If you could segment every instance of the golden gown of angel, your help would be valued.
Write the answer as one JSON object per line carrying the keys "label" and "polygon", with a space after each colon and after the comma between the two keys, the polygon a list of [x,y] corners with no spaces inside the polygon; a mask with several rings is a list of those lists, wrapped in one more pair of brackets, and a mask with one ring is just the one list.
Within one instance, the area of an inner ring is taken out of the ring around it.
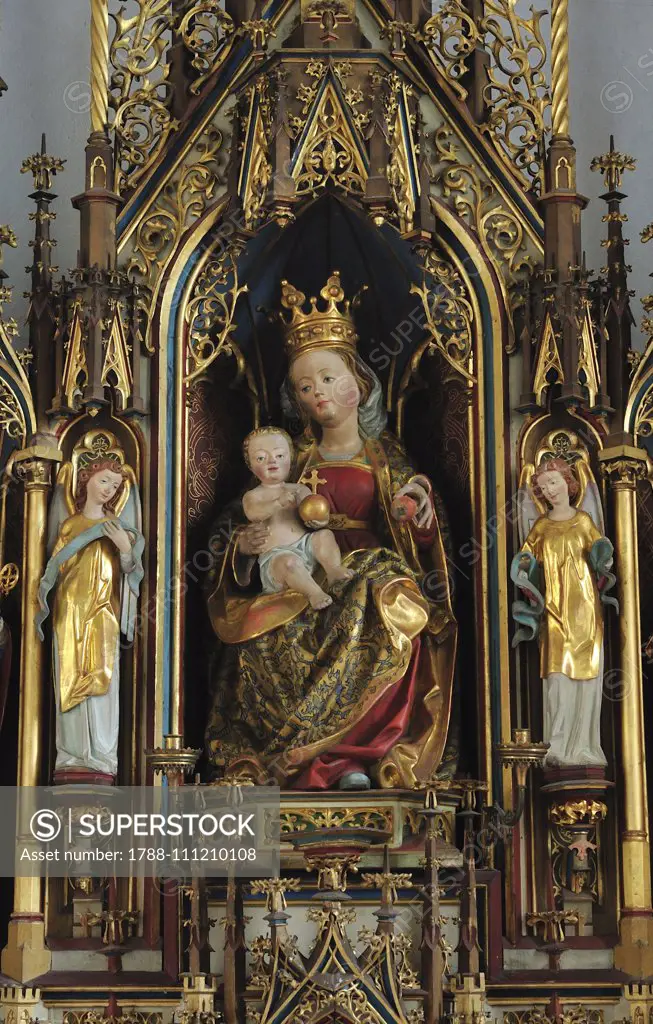
{"label": "golden gown of angel", "polygon": [[545,621],[540,644],[540,668],[543,679],[561,672],[573,680],[592,680],[599,677],[604,627],[600,598],[595,576],[587,561],[593,544],[602,537],[588,513],[579,510],[571,520],[555,521],[544,515],[535,524],[521,550],[532,553],[541,567],[546,598]]}
{"label": "golden gown of angel", "polygon": [[[116,775],[119,716],[119,663],[121,630],[133,637],[133,612],[142,577],[143,539],[128,510],[119,519],[115,506],[123,504],[129,474],[116,457],[98,458],[87,462],[76,478],[75,512],[59,523],[63,492],[69,485],[70,472],[63,471],[58,481],[59,494],[51,513],[51,534],[57,534],[40,588],[41,609],[37,619],[39,630],[49,611],[48,596],[54,589],[52,613],[53,668],[56,702],[56,770],[78,769]],[[138,494],[132,484],[130,508],[136,510]]]}
{"label": "golden gown of angel", "polygon": [[[452,608],[441,525],[443,508],[428,479],[415,473],[401,444],[385,430],[385,411],[380,382],[356,354],[353,319],[338,310],[343,294],[335,273],[321,293],[328,308],[305,315],[300,312],[303,296],[285,282],[281,302],[294,311],[288,331],[289,376],[282,393],[282,404],[292,403],[310,425],[300,442],[293,480],[310,481],[329,506],[329,519],[312,527],[332,529],[352,578],[332,585],[333,604],[325,609],[312,609],[305,596],[293,591],[262,595],[254,558],[242,552],[243,537],[256,537],[257,524],[248,525],[236,502],[216,525],[216,539],[229,532],[230,541],[218,557],[208,599],[211,623],[223,643],[207,737],[213,763],[260,778],[272,775],[283,785],[301,789],[366,788],[372,781],[383,788],[412,787],[431,776],[441,763],[449,722],[457,630]],[[396,499],[410,498],[411,515],[398,519]],[[234,519],[244,525],[234,532]]]}

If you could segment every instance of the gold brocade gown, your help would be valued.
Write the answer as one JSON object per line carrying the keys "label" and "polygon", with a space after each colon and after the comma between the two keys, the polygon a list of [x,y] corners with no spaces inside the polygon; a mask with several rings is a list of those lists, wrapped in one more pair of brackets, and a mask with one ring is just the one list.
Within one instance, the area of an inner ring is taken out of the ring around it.
{"label": "gold brocade gown", "polygon": [[589,562],[591,547],[602,536],[588,513],[579,510],[570,520],[556,521],[544,516],[537,520],[521,549],[535,557],[543,572],[542,589],[545,599],[545,609],[541,633],[541,673],[543,680],[557,672],[577,681],[596,679],[599,675],[603,637],[603,617],[598,586]]}
{"label": "gold brocade gown", "polygon": [[[105,695],[109,689],[117,656],[120,628],[119,618],[121,571],[119,551],[108,537],[89,544],[61,566],[53,607],[53,626],[55,658],[55,679],[57,683],[60,710],[65,713],[89,697]],[[78,535],[103,520],[90,519],[79,513],[69,518],[62,524],[53,555]]]}

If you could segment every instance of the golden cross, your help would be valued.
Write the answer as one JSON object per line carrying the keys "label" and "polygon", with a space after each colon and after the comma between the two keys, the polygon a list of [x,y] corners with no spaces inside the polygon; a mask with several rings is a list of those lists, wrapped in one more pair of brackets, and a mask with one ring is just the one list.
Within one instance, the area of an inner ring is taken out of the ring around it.
{"label": "golden cross", "polygon": [[321,484],[326,484],[327,480],[319,477],[319,471],[315,468],[313,468],[310,473],[305,473],[299,478],[299,483],[309,486],[313,493],[313,494],[317,494],[317,486]]}

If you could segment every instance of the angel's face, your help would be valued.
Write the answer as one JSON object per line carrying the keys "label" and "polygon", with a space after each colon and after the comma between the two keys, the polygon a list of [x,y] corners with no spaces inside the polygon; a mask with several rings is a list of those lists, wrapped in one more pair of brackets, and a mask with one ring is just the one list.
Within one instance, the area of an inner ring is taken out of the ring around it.
{"label": "angel's face", "polygon": [[89,478],[87,485],[87,499],[92,503],[102,507],[108,504],[112,500],[119,488],[122,482],[122,475],[107,469],[99,471]]}
{"label": "angel's face", "polygon": [[569,504],[569,491],[567,482],[561,473],[557,470],[551,470],[538,475],[537,482],[543,496],[553,508]]}

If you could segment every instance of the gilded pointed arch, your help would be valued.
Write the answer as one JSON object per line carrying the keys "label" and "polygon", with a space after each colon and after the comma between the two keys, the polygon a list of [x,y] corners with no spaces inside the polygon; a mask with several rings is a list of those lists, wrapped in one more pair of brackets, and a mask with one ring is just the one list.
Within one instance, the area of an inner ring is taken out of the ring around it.
{"label": "gilded pointed arch", "polygon": [[548,311],[545,317],[536,364],[533,388],[538,404],[543,406],[545,392],[552,383],[564,383],[564,374],[560,357],[556,336],[550,314]]}
{"label": "gilded pointed arch", "polygon": [[101,382],[104,386],[113,387],[115,391],[120,397],[120,409],[125,408],[132,389],[132,378],[127,340],[118,305],[115,306],[106,347],[101,377]]}
{"label": "gilded pointed arch", "polygon": [[249,107],[245,134],[244,157],[241,167],[238,185],[238,191],[242,204],[246,227],[253,228],[260,219],[268,188],[272,178],[272,167],[269,157],[269,143],[264,114],[264,100],[261,94],[261,84],[251,88]]}
{"label": "gilded pointed arch", "polygon": [[587,389],[590,406],[595,406],[599,388],[599,369],[594,340],[594,331],[589,308],[584,312],[579,339],[579,348],[577,374],[579,383]]}
{"label": "gilded pointed arch", "polygon": [[296,184],[297,196],[309,194],[329,183],[335,184],[349,194],[364,195],[369,169],[368,158],[363,141],[351,118],[349,111],[335,76],[328,73],[322,81],[293,156],[291,164],[291,174]]}
{"label": "gilded pointed arch", "polygon": [[419,196],[419,176],[416,146],[408,105],[406,86],[395,73],[392,90],[388,102],[388,133],[390,157],[386,171],[395,204],[400,230],[403,234],[412,230]]}
{"label": "gilded pointed arch", "polygon": [[63,376],[63,392],[67,406],[75,409],[78,397],[84,384],[88,383],[88,366],[79,305],[77,302],[74,309],[73,317],[66,346],[66,357]]}

